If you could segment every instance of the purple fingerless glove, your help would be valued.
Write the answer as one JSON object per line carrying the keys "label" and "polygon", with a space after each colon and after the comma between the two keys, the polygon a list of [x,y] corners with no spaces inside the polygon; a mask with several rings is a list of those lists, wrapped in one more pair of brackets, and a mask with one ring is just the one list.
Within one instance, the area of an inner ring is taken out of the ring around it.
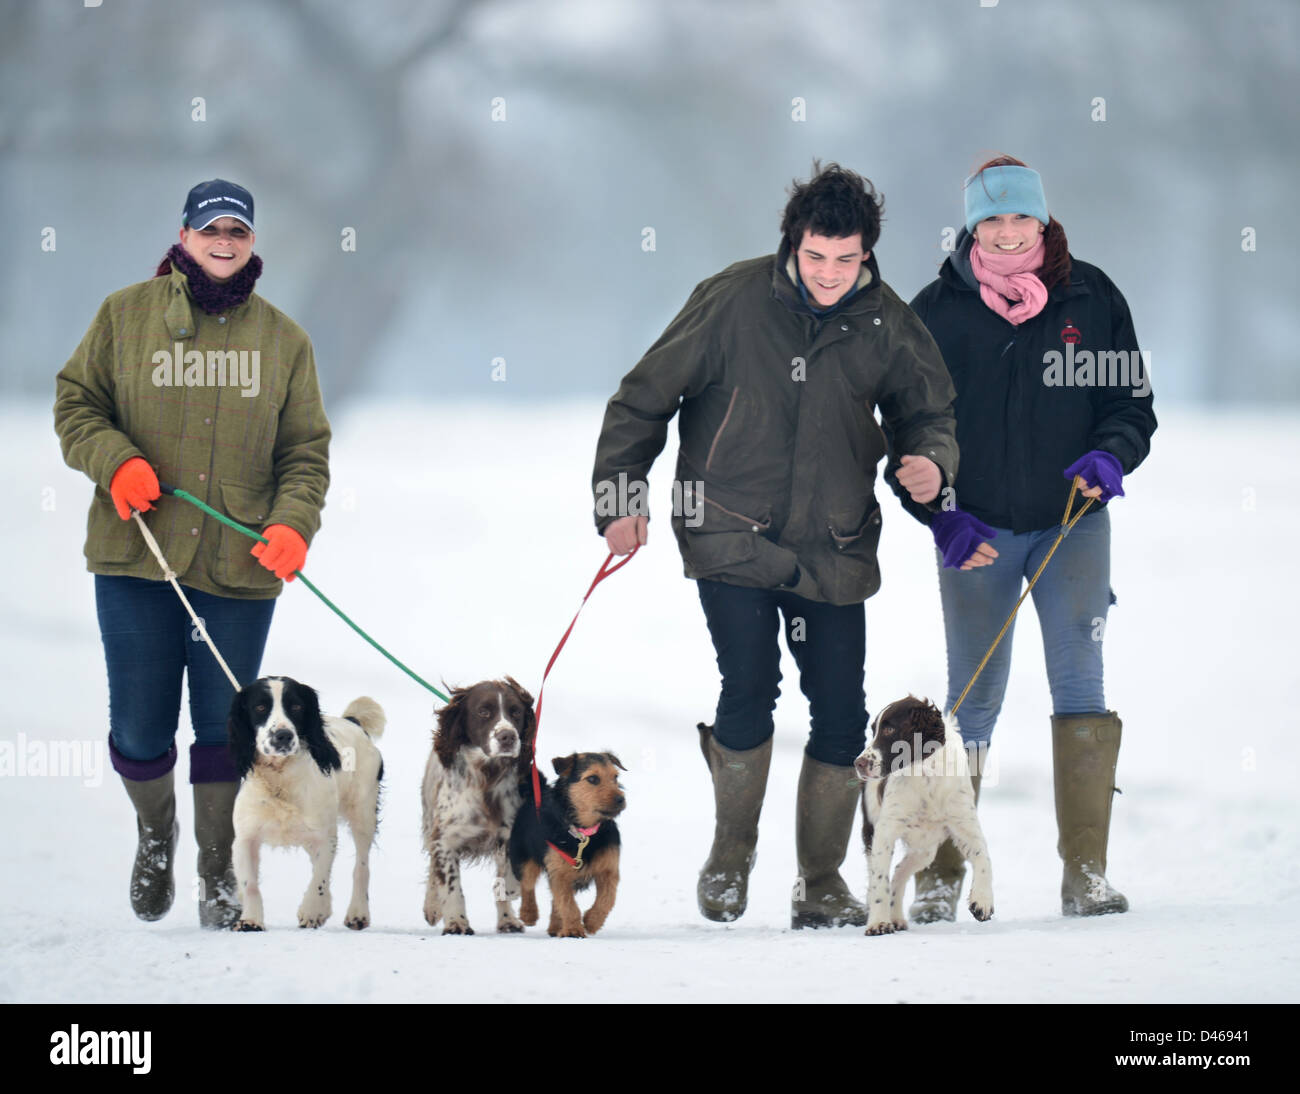
{"label": "purple fingerless glove", "polygon": [[1064,477],[1071,481],[1075,475],[1082,476],[1089,488],[1100,486],[1102,491],[1098,501],[1106,502],[1117,496],[1126,496],[1122,486],[1123,471],[1118,459],[1111,453],[1101,450],[1092,450],[1064,470]]}
{"label": "purple fingerless glove", "polygon": [[995,530],[977,519],[971,514],[959,509],[937,511],[931,516],[930,528],[936,543],[942,553],[944,568],[960,568],[974,553],[979,544],[996,537]]}

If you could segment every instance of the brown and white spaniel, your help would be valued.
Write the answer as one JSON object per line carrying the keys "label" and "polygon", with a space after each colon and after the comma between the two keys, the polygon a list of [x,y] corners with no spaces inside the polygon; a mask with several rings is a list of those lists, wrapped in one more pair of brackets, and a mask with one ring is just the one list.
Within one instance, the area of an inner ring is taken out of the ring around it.
{"label": "brown and white spaniel", "polygon": [[509,836],[521,801],[521,785],[530,772],[536,726],[532,696],[511,677],[452,689],[452,700],[437,713],[438,723],[422,783],[423,839],[429,865],[423,916],[431,926],[443,920],[445,934],[473,934],[467,918],[460,874],[460,862],[491,858],[496,866],[495,897],[499,932],[519,932],[524,928],[511,906],[521,892],[508,859]]}
{"label": "brown and white spaniel", "polygon": [[[950,837],[974,869],[968,909],[978,921],[988,920],[993,912],[991,865],[987,845],[978,820],[967,755],[954,719],[946,719],[932,703],[911,696],[883,708],[873,724],[873,738],[854,763],[859,776],[864,782],[864,836],[869,868],[868,891],[869,914],[866,934],[873,935],[908,929],[902,906],[907,883],[915,873],[930,864],[943,840]],[[890,881],[889,874],[895,845],[901,838],[905,851]]]}

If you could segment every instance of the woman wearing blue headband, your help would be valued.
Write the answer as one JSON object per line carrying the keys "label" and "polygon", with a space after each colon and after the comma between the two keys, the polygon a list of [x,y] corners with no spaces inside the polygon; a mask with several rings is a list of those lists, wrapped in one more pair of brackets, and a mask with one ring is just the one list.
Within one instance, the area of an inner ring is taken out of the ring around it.
{"label": "woman wearing blue headband", "polygon": [[[1110,603],[1110,524],[1105,502],[1124,493],[1120,481],[1144,460],[1156,425],[1146,366],[1124,298],[1101,269],[1071,258],[1063,228],[1049,213],[1040,176],[1016,159],[1002,156],[983,165],[965,184],[965,227],[937,277],[911,304],[938,343],[954,382],[960,463],[953,489],[939,514],[908,506],[930,527],[936,540],[948,659],[947,709],[951,709],[1056,538],[1075,475],[1093,503],[1059,547],[1033,590],[1053,704],[1052,731],[1063,915],[1094,915],[1127,911],[1127,900],[1106,880],[1106,851],[1122,722],[1103,700],[1102,636]],[[975,794],[1010,671],[1012,631],[1008,632],[956,714],[971,759]],[[911,916],[920,923],[954,918],[965,864],[951,842],[943,844],[931,867],[919,874]]]}

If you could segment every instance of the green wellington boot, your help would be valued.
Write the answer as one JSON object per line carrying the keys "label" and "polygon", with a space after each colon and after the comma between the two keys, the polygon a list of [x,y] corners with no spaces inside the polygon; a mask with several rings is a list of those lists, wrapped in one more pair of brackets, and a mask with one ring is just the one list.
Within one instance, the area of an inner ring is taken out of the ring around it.
{"label": "green wellington boot", "polygon": [[199,921],[202,927],[210,929],[227,929],[239,919],[241,909],[237,885],[232,865],[232,847],[234,835],[233,807],[240,785],[238,781],[222,782],[197,783],[193,785],[195,811],[194,826],[198,851],[197,868],[199,885],[198,898]]}
{"label": "green wellington boot", "polygon": [[814,760],[805,753],[799,778],[796,817],[796,846],[799,875],[792,903],[791,928],[847,926],[863,926],[868,922],[865,905],[854,898],[839,873],[861,800],[862,784],[853,766],[830,765]]}
{"label": "green wellington boot", "polygon": [[700,872],[697,893],[699,909],[704,918],[719,922],[730,922],[739,918],[746,910],[748,876],[756,860],[758,826],[771,760],[772,738],[751,750],[733,751],[719,744],[712,734],[712,727],[700,723],[698,727],[701,747],[712,776],[715,795],[715,835],[709,858]]}
{"label": "green wellington boot", "polygon": [[1118,792],[1114,782],[1123,724],[1114,712],[1103,713],[1052,716],[1052,728],[1056,810],[1059,836],[1058,849],[1064,864],[1061,892],[1063,916],[1087,916],[1127,912],[1128,899],[1111,887],[1105,876],[1109,827],[1114,793]]}
{"label": "green wellington boot", "polygon": [[175,816],[174,773],[169,772],[152,780],[133,780],[122,776],[123,783],[136,812],[138,839],[137,849],[130,881],[130,902],[135,915],[142,920],[153,921],[160,919],[169,911],[174,900],[174,857],[179,831]]}

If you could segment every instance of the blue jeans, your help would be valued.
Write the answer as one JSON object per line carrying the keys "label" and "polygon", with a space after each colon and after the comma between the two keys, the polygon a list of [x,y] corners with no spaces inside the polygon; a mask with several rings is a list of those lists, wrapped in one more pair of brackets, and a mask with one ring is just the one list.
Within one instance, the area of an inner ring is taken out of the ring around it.
{"label": "blue jeans", "polygon": [[[234,689],[201,637],[172,586],[167,582],[120,576],[95,575],[96,605],[108,672],[110,703],[110,754],[116,771],[131,779],[155,778],[169,771],[174,763],[183,676],[188,682],[190,716],[196,740],[191,752],[191,782],[231,781],[239,777],[228,754],[226,726]],[[242,685],[257,677],[275,603],[274,599],[246,600],[223,597],[182,586],[208,633]]]}
{"label": "blue jeans", "polygon": [[[1110,515],[1104,510],[1083,516],[1055,552],[1031,594],[1042,632],[1048,678],[1055,715],[1104,712],[1102,638],[1109,608],[1116,601],[1110,587]],[[1055,527],[1017,535],[1001,528],[992,543],[1000,555],[992,565],[967,571],[945,568],[937,551],[948,660],[948,694],[945,710],[953,706],[1021,594],[1026,579],[1031,578],[1060,531]],[[1003,701],[1010,669],[1013,623],[957,713],[961,734],[966,745],[988,744]]]}
{"label": "blue jeans", "polygon": [[836,606],[810,600],[779,590],[744,587],[700,579],[697,586],[723,678],[712,735],[725,747],[739,752],[759,746],[774,734],[773,713],[781,679],[778,634],[783,615],[786,643],[800,671],[800,686],[810,705],[811,727],[806,753],[826,764],[851,765],[864,747],[867,718],[864,688],[865,658],[865,614],[863,605]]}

